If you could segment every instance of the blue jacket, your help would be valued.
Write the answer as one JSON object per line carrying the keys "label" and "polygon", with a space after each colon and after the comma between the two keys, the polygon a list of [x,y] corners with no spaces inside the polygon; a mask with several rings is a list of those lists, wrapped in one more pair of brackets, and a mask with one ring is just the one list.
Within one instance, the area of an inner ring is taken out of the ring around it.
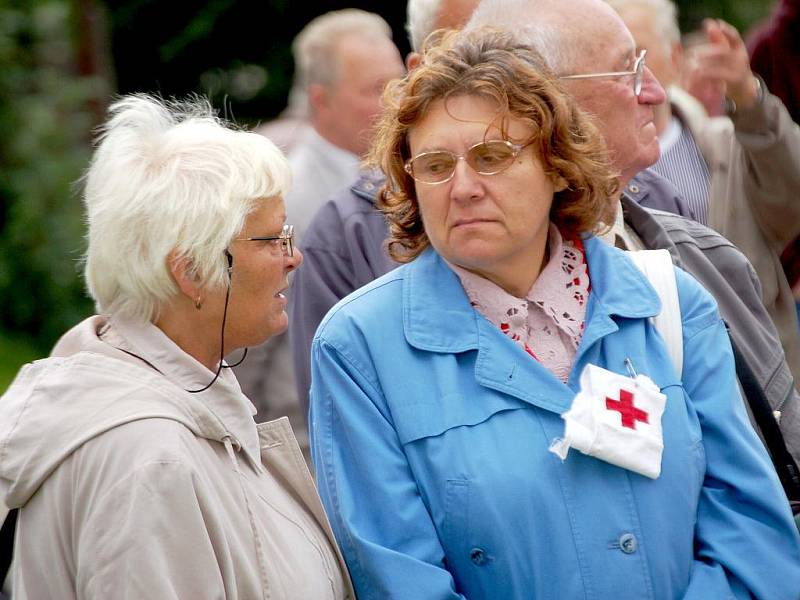
{"label": "blue jacket", "polygon": [[[684,332],[684,378],[678,381],[662,342],[647,318],[659,312],[660,301],[648,282],[622,253],[590,237],[585,243],[592,284],[585,331],[568,384],[563,384],[471,307],[457,277],[432,249],[412,263],[388,273],[339,302],[325,318],[313,342],[310,434],[319,490],[361,599],[529,598],[608,599],[739,598],[796,599],[800,590],[800,542],[782,491],[763,448],[750,426],[736,386],[730,348],[713,300],[691,277],[676,269]],[[625,375],[625,358],[659,385],[668,398],[663,420],[664,446],[661,476],[655,481],[572,450],[563,462],[547,449],[565,429],[560,415],[570,407],[581,371],[589,362]]]}

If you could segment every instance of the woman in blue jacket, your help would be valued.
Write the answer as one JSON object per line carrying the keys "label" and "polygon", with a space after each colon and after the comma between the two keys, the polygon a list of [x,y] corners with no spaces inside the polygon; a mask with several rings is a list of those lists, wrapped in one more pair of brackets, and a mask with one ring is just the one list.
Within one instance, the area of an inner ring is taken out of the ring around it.
{"label": "woman in blue jacket", "polygon": [[[616,188],[598,132],[567,98],[534,51],[507,34],[492,30],[449,35],[427,53],[422,65],[388,90],[374,157],[388,175],[381,205],[391,225],[390,253],[407,264],[355,292],[334,307],[319,328],[312,348],[311,435],[319,489],[360,598],[553,598],[797,598],[800,593],[800,547],[785,497],[759,440],[752,431],[736,386],[730,346],[713,300],[688,274],[675,270],[682,321],[684,360],[680,378],[649,318],[660,312],[659,297],[626,255],[591,236],[609,216]],[[593,438],[606,452],[572,451],[563,459],[549,449],[565,432],[564,414],[582,398],[608,427]],[[624,80],[636,88],[654,84],[640,56]],[[584,371],[598,374],[592,392]]]}

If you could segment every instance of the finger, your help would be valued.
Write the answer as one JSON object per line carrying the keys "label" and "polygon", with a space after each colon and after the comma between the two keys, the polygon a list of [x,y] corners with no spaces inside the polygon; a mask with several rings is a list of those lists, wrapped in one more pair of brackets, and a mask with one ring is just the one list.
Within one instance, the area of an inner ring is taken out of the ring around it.
{"label": "finger", "polygon": [[718,20],[719,31],[726,39],[731,48],[736,48],[745,45],[738,30],[730,24],[722,20]]}
{"label": "finger", "polygon": [[703,27],[710,44],[722,47],[729,47],[729,41],[722,31],[718,20],[714,19],[704,19],[703,23]]}

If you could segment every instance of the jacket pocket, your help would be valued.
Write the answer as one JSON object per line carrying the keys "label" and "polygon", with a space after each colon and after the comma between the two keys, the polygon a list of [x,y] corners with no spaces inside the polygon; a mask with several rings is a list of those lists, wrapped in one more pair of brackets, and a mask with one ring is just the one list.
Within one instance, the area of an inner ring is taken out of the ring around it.
{"label": "jacket pocket", "polygon": [[498,392],[489,394],[484,392],[473,397],[455,393],[433,398],[429,401],[393,405],[392,410],[396,431],[402,444],[406,444],[423,438],[438,436],[450,429],[461,426],[473,426],[481,423],[500,412],[531,407],[525,402]]}

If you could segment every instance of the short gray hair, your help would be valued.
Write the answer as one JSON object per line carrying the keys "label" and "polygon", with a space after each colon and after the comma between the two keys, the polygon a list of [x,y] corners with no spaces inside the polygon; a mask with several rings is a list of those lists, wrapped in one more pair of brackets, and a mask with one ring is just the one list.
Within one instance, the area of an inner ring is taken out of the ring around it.
{"label": "short gray hair", "polygon": [[652,19],[660,39],[665,43],[667,52],[673,43],[680,43],[681,39],[681,35],[678,23],[678,11],[676,5],[669,0],[605,0],[614,10],[621,14],[626,8],[633,7],[641,7],[645,8]]}
{"label": "short gray hair", "polygon": [[407,5],[407,10],[406,29],[412,49],[416,52],[422,52],[424,43],[429,34],[433,32],[436,27],[437,21],[437,16],[442,4],[442,0],[408,0]]}
{"label": "short gray hair", "polygon": [[[580,39],[571,40],[573,30],[566,26],[569,22],[569,16],[565,15],[557,0],[482,0],[465,28],[472,29],[487,26],[501,27],[516,32],[519,37],[535,48],[544,59],[550,69],[557,74],[569,71],[583,59],[580,49]],[[530,18],[525,19],[524,25],[519,26],[525,16]]]}
{"label": "short gray hair", "polygon": [[259,206],[258,200],[284,195],[290,186],[290,170],[286,159],[273,143],[259,134],[236,130],[218,118],[207,101],[197,98],[179,104],[137,94],[121,98],[109,108],[109,119],[101,129],[99,141],[84,180],[84,201],[88,226],[88,248],[85,265],[86,284],[99,313],[124,315],[153,322],[178,292],[168,264],[170,253],[186,260],[190,274],[207,290],[228,284],[225,251],[231,241],[242,230],[246,217]]}
{"label": "short gray hair", "polygon": [[295,62],[295,79],[303,91],[311,84],[329,85],[337,80],[340,71],[338,60],[337,46],[342,37],[350,35],[369,39],[380,38],[392,39],[391,28],[385,20],[376,14],[357,9],[350,8],[326,13],[310,21],[295,38],[292,44],[292,50]]}

